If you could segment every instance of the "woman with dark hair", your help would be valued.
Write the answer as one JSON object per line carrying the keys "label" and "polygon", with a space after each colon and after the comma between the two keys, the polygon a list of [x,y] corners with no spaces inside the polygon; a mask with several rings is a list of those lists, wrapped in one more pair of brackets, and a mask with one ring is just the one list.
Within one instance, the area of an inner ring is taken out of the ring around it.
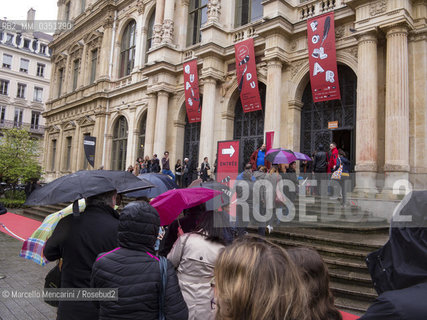
{"label": "woman with dark hair", "polygon": [[[333,167],[333,171],[341,170],[342,171],[340,179],[338,181],[340,185],[341,189],[342,199],[342,206],[345,207],[346,205],[346,195],[348,187],[346,182],[349,178],[350,166],[350,162],[346,157],[346,153],[341,149],[339,149],[338,153],[338,157],[336,161],[336,165]],[[342,167],[341,169],[339,168]]]}
{"label": "woman with dark hair", "polygon": [[206,211],[201,214],[198,225],[194,232],[181,235],[175,243],[167,258],[171,261],[176,268],[180,286],[185,301],[188,307],[190,320],[202,319],[211,320],[215,319],[215,312],[212,308],[211,302],[214,296],[213,289],[210,284],[214,276],[214,265],[219,254],[224,248],[226,241],[226,229],[222,227],[222,212]]}
{"label": "woman with dark hair", "polygon": [[329,275],[327,267],[320,256],[317,251],[309,248],[301,247],[288,249],[287,252],[297,267],[308,292],[308,308],[307,312],[310,320],[350,320],[357,319],[358,317],[338,310],[334,304],[334,298],[329,286]]}
{"label": "woman with dark hair", "polygon": [[178,159],[175,166],[175,181],[179,187],[182,187],[182,164],[180,159]]}

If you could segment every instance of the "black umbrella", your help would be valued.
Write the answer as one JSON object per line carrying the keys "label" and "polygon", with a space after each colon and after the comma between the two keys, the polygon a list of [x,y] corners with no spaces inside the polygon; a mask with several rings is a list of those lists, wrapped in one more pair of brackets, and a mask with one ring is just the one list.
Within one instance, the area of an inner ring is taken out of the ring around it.
{"label": "black umbrella", "polygon": [[96,170],[83,170],[59,178],[32,192],[30,196],[26,199],[25,205],[46,205],[67,202],[73,202],[79,199],[93,196],[110,191],[117,190],[117,193],[123,193],[155,187],[151,183],[143,179],[139,179],[131,173],[126,171]]}
{"label": "black umbrella", "polygon": [[173,189],[177,189],[179,188],[173,179],[169,176],[164,174],[158,173],[147,173],[143,174],[139,174],[138,178],[148,181],[155,186],[147,190],[141,190],[125,194],[126,197],[137,198],[141,197],[154,198],[163,193],[169,190]]}
{"label": "black umbrella", "polygon": [[222,194],[219,195],[209,200],[205,203],[207,212],[208,211],[215,210],[221,207],[228,205],[230,202],[231,192],[229,188],[225,185],[215,181],[208,181],[206,182],[202,182],[197,185],[194,185],[190,188],[196,187],[200,187],[215,190],[222,191]]}

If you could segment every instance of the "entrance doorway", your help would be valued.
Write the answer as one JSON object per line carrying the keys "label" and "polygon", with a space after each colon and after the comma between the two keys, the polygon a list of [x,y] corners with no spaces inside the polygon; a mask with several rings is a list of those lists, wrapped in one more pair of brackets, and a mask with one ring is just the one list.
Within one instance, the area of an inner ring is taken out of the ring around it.
{"label": "entrance doorway", "polygon": [[[310,83],[307,85],[303,94],[303,108],[301,114],[301,140],[300,144],[301,152],[311,155],[318,147],[322,143],[327,151],[329,149],[330,142],[336,142],[338,148],[342,149],[346,152],[351,163],[352,172],[355,164],[355,148],[356,108],[357,86],[357,78],[353,71],[348,67],[343,65],[338,65],[338,72],[341,95],[343,99],[316,103],[313,102]],[[338,121],[338,128],[334,130],[328,129],[328,123],[333,121]]]}
{"label": "entrance doorway", "polygon": [[234,140],[240,140],[240,153],[239,172],[243,172],[245,164],[249,162],[252,153],[264,143],[264,114],[266,90],[265,84],[258,82],[259,91],[261,100],[262,110],[252,112],[244,113],[241,102],[240,97],[238,99],[235,106],[234,131]]}

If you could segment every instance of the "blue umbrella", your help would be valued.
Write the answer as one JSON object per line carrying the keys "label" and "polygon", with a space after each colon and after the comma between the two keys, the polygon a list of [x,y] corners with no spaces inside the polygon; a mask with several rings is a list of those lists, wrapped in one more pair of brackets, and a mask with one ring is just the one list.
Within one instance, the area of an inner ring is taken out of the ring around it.
{"label": "blue umbrella", "polygon": [[169,190],[173,189],[177,189],[179,188],[173,179],[167,175],[159,173],[147,173],[143,174],[139,174],[138,178],[146,180],[150,182],[156,187],[153,188],[132,192],[126,194],[127,197],[135,198],[144,197],[150,198],[154,198],[163,193]]}

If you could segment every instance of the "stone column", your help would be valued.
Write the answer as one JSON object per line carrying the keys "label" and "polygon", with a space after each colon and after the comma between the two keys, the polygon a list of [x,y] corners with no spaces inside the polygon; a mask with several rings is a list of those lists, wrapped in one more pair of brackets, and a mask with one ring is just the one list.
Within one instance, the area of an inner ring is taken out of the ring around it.
{"label": "stone column", "polygon": [[378,77],[377,54],[377,37],[375,32],[369,32],[358,37],[358,61],[357,94],[357,109],[356,132],[356,185],[355,192],[370,193],[378,193],[376,186],[378,143]]}
{"label": "stone column", "polygon": [[216,79],[211,77],[203,78],[203,101],[201,121],[200,139],[199,156],[199,163],[202,163],[204,157],[208,157],[209,162],[212,166],[215,160],[213,151],[214,147],[214,127],[215,109],[217,90],[216,83]]}
{"label": "stone column", "polygon": [[157,46],[161,43],[162,37],[162,29],[164,13],[165,4],[165,0],[156,0],[155,23],[154,21],[153,32],[153,47]]}
{"label": "stone column", "polygon": [[107,21],[107,22],[104,26],[104,30],[101,45],[99,56],[100,57],[99,66],[99,79],[108,79],[109,75],[109,62],[111,46],[112,30],[112,21]]}
{"label": "stone column", "polygon": [[156,122],[157,99],[157,94],[153,93],[149,95],[149,99],[147,112],[146,133],[145,140],[144,157],[148,155],[151,158],[153,154],[153,148],[155,132]]}
{"label": "stone column", "polygon": [[[300,151],[301,131],[301,111],[304,104],[300,101],[293,100],[288,102],[288,108],[287,127],[289,131],[288,140],[288,147],[292,150],[296,151]],[[276,138],[279,139],[279,137]]]}
{"label": "stone column", "polygon": [[63,138],[64,140],[64,131],[61,125],[59,136],[57,140],[56,150],[55,163],[55,176],[58,176],[62,170],[63,168],[63,162],[66,161],[66,157],[61,156],[64,143]]}
{"label": "stone column", "polygon": [[272,59],[267,62],[267,83],[266,94],[265,113],[265,117],[264,132],[273,131],[275,132],[274,137],[275,137],[273,147],[280,147],[280,142],[281,112],[281,102],[282,74],[282,62],[278,59]]}
{"label": "stone column", "polygon": [[392,27],[387,31],[386,80],[385,126],[385,166],[384,164],[385,178],[384,191],[388,194],[392,189],[395,181],[402,179],[408,179],[409,163],[409,103],[408,60],[408,31],[407,27],[402,25]]}
{"label": "stone column", "polygon": [[74,172],[79,170],[78,166],[78,162],[79,156],[78,152],[80,133],[80,126],[76,120],[73,120],[75,124],[74,135],[73,134],[72,147],[72,154],[73,156],[71,160],[71,171]]}
{"label": "stone column", "polygon": [[135,146],[137,145],[137,127],[136,110],[136,106],[131,106],[130,110],[130,120],[128,126],[128,141],[127,145],[126,166],[126,170],[129,165],[133,165],[136,159],[136,150]]}
{"label": "stone column", "polygon": [[86,85],[88,83],[86,79],[88,79],[88,74],[90,74],[91,68],[90,64],[89,66],[88,63],[88,59],[90,62],[91,57],[88,58],[88,45],[84,44],[82,52],[82,54],[80,62],[80,72],[77,85],[77,89],[82,87]]}
{"label": "stone column", "polygon": [[174,22],[174,18],[175,0],[165,0],[165,7],[163,24],[162,29],[162,41],[163,43],[172,44],[173,42]]}
{"label": "stone column", "polygon": [[164,91],[158,91],[157,105],[155,131],[154,148],[153,153],[157,154],[160,159],[166,149],[167,127],[167,117],[168,111],[169,93]]}
{"label": "stone column", "polygon": [[143,47],[142,43],[144,42],[146,38],[144,37],[143,36],[144,29],[143,20],[143,16],[139,15],[136,21],[136,29],[135,36],[136,40],[135,47],[136,48],[135,53],[135,61],[133,71],[134,72],[138,71],[139,68],[143,65],[141,57],[142,56],[144,55],[144,52],[142,51]]}

